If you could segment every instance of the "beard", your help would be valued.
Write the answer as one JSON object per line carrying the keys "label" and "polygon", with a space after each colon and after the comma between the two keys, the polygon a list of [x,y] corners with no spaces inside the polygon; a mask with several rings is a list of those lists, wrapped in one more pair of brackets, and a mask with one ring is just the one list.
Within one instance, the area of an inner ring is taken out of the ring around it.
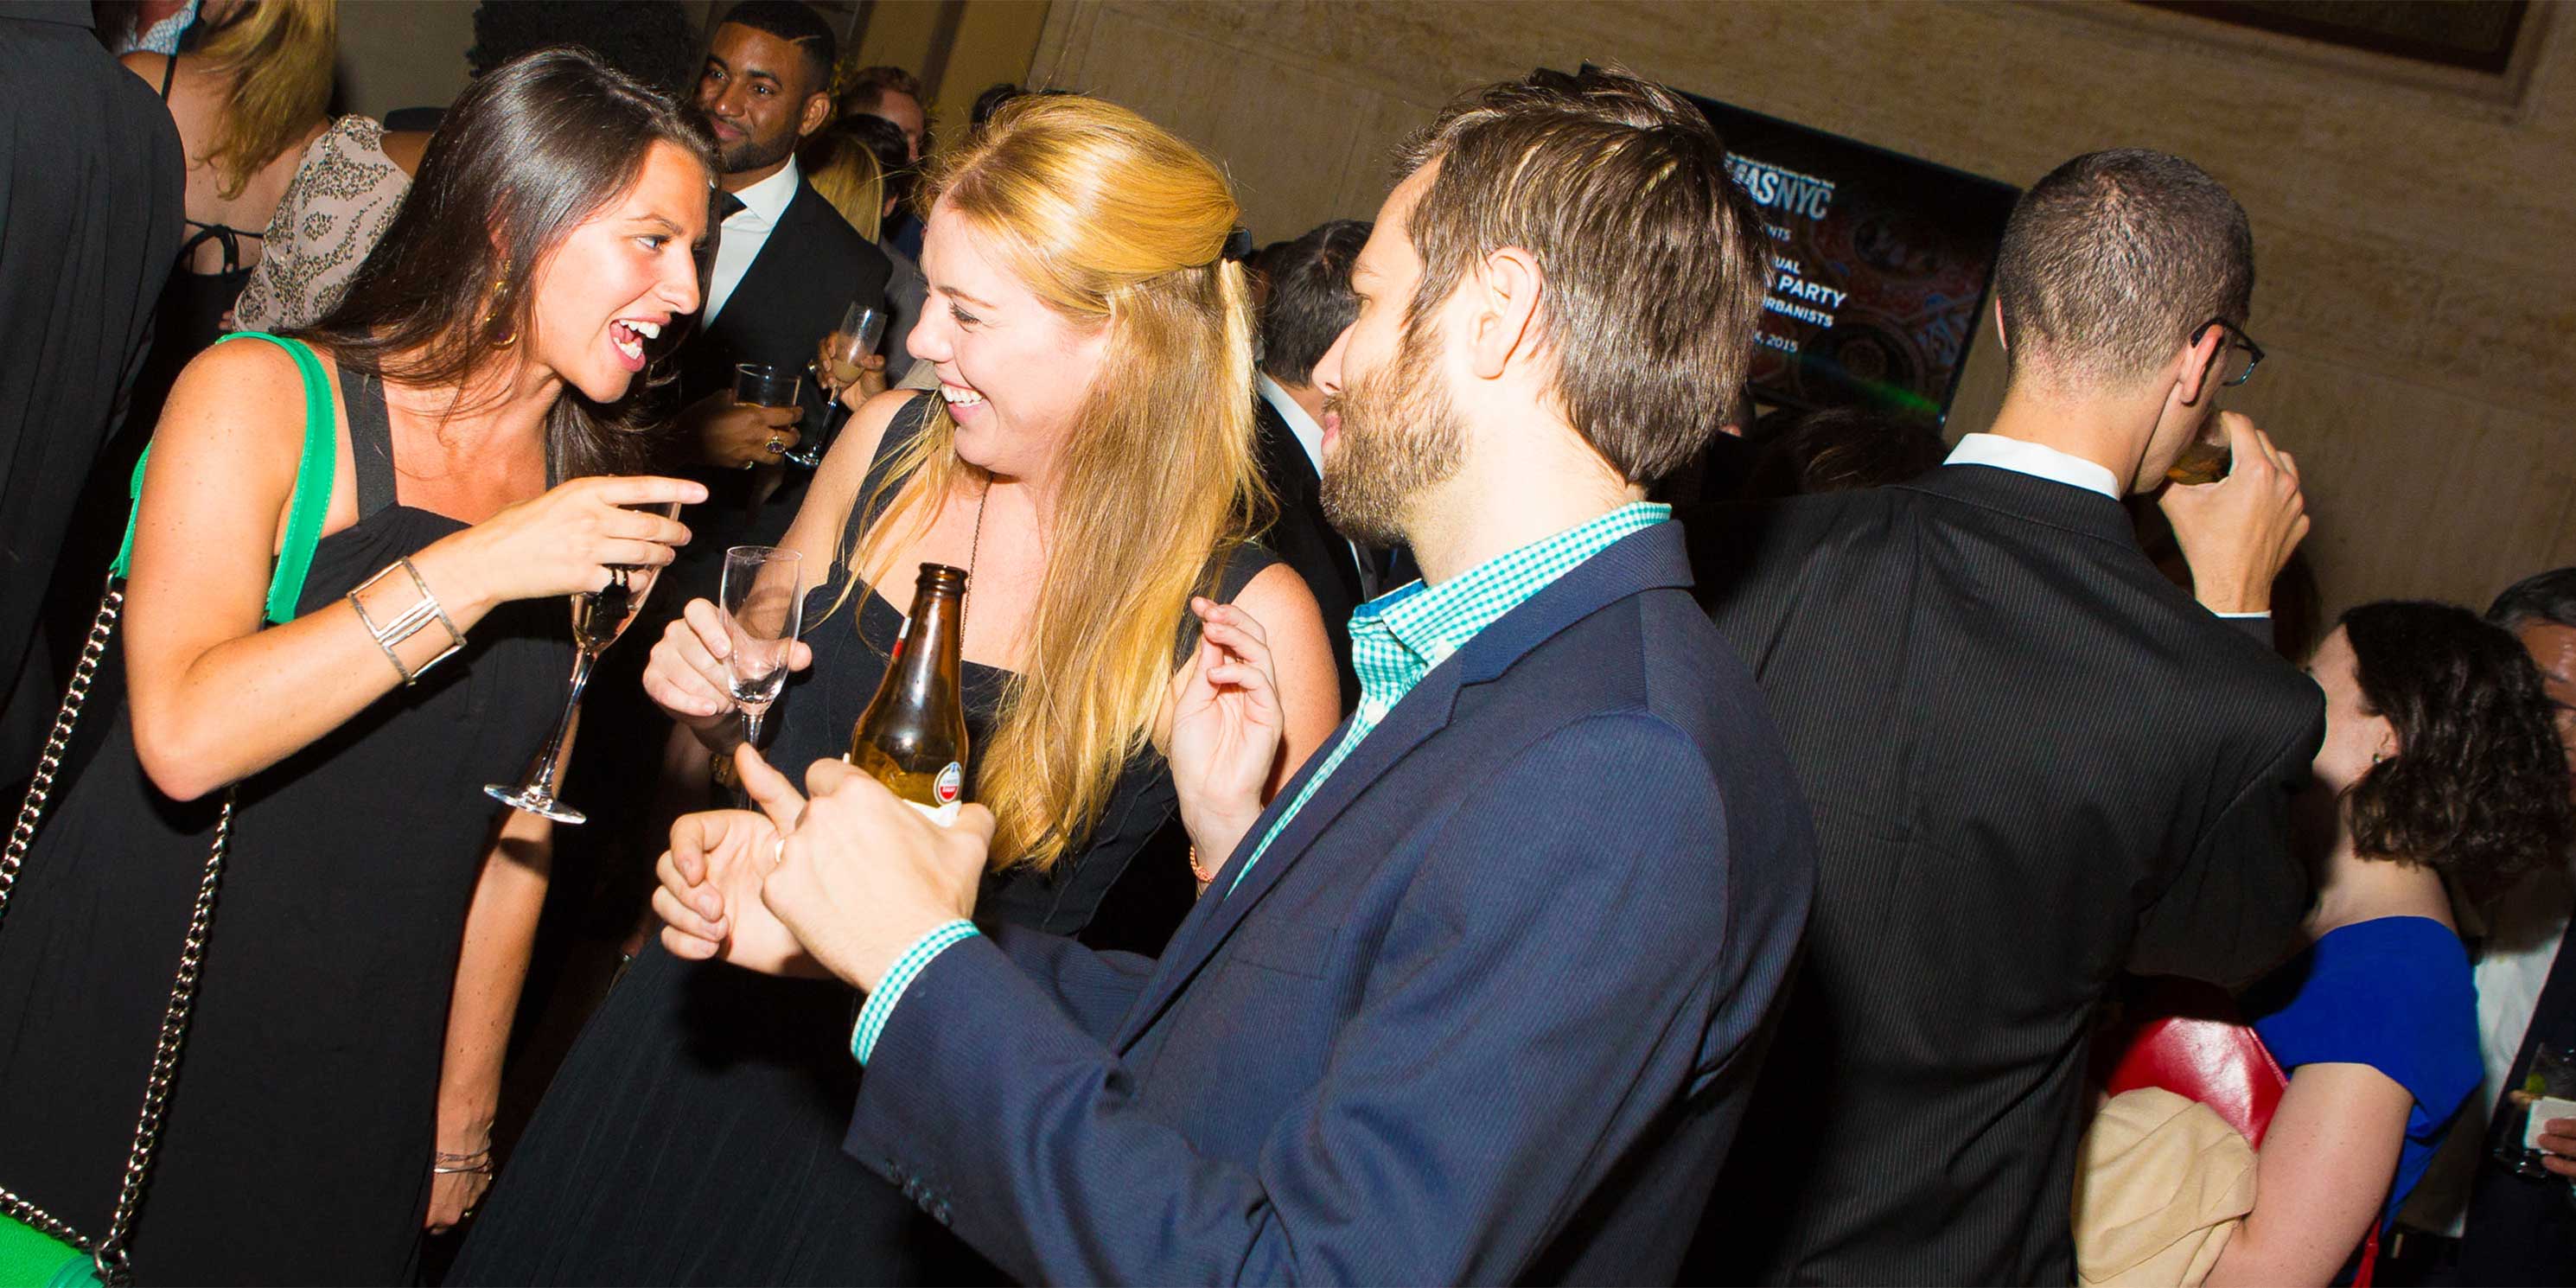
{"label": "beard", "polygon": [[[718,145],[718,157],[723,173],[736,174],[768,166],[783,160],[795,150],[798,138],[792,126],[779,137],[767,140],[749,132],[738,142]],[[711,127],[707,136],[711,141],[714,137]],[[701,112],[702,123],[709,119]]]}
{"label": "beard", "polygon": [[1394,360],[1354,380],[1326,406],[1341,417],[1337,437],[1322,469],[1319,499],[1328,522],[1342,535],[1364,544],[1384,547],[1406,543],[1405,512],[1421,493],[1454,477],[1465,462],[1465,434],[1455,409],[1434,374],[1430,345],[1408,324]]}

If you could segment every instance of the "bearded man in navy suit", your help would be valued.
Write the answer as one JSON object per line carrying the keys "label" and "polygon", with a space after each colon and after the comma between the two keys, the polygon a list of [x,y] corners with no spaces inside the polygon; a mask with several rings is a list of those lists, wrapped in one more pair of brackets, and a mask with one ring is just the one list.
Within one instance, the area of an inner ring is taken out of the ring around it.
{"label": "bearded man in navy suit", "polygon": [[1745,376],[1767,259],[1759,217],[1727,175],[1723,147],[1698,113],[1666,91],[1612,72],[1496,85],[1456,101],[1414,145],[1351,275],[1360,313],[1314,372],[1327,392],[1322,503],[1338,529],[1366,543],[1411,545],[1425,578],[1359,607],[1351,626],[1362,700],[1341,733],[1263,806],[1280,720],[1260,625],[1233,607],[1201,606],[1206,634],[1175,703],[1171,755],[1184,818],[1202,855],[1229,856],[1159,962],[969,922],[991,822],[977,809],[942,830],[835,761],[808,770],[811,805],[747,750],[737,761],[768,818],[736,811],[682,820],[658,898],[673,951],[767,969],[822,968],[868,992],[851,1045],[866,1070],[845,1147],[1009,1274],[1026,1282],[1669,1282],[1732,1136],[1806,917],[1813,846],[1807,814],[1757,691],[1693,602],[1683,541],[1645,485],[1694,456]]}

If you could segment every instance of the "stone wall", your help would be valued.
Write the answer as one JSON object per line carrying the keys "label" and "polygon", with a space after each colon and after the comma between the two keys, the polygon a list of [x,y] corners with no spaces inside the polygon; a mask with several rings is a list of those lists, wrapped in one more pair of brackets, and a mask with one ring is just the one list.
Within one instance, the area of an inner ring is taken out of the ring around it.
{"label": "stone wall", "polygon": [[[2501,83],[2418,73],[2373,56],[2338,57],[2295,42],[2129,5],[1984,3],[1408,3],[1055,0],[1031,76],[1121,101],[1191,137],[1230,167],[1258,239],[1285,237],[1326,218],[1374,212],[1389,147],[1457,88],[1546,66],[1615,61],[1685,89],[2023,186],[2077,152],[2139,144],[2187,154],[2228,183],[2254,218],[2260,283],[2251,330],[2271,355],[2254,381],[2230,396],[2300,457],[2318,524],[2310,546],[2330,609],[2385,596],[2431,596],[2478,604],[2519,574],[2576,561],[2576,441],[2567,430],[2576,391],[2576,22],[2546,22],[2527,72]],[[1982,335],[1950,420],[1953,434],[1980,425],[2000,397],[2001,361]]]}

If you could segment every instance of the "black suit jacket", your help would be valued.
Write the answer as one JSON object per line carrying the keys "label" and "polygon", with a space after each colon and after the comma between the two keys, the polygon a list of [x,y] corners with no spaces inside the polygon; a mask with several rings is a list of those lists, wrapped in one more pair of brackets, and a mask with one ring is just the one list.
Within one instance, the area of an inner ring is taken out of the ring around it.
{"label": "black suit jacket", "polygon": [[[800,180],[795,194],[718,316],[684,341],[677,354],[679,395],[685,404],[733,385],[737,363],[764,363],[803,372],[850,301],[882,301],[892,272],[887,257],[852,228],[807,181]],[[705,527],[695,513],[686,519],[698,533],[689,551],[701,563],[711,548],[719,557],[724,544],[772,543],[784,533],[804,495],[811,471],[790,464],[783,485],[754,511],[748,509],[750,476],[742,471],[726,478],[702,471],[714,494],[704,508],[715,527]],[[810,436],[824,428],[826,405],[809,374],[801,378],[802,432]]]}
{"label": "black suit jacket", "polygon": [[[2560,1178],[2525,1178],[2509,1172],[2488,1157],[2523,1116],[2509,1113],[2501,1103],[2490,1107],[2488,1136],[2473,1184],[2456,1273],[2448,1282],[2463,1284],[2576,1284],[2576,1205],[2569,1202],[2568,1182]],[[2576,1046],[2576,932],[2563,938],[2505,1087],[2519,1088],[2529,1073],[2537,1045]]]}
{"label": "black suit jacket", "polygon": [[2286,810],[2322,735],[2322,696],[2294,669],[2167,583],[2136,546],[2123,507],[2087,490],[1982,465],[1955,465],[1907,485],[1694,514],[1693,553],[1713,620],[1758,673],[1816,817],[1821,867],[1806,961],[1752,1111],[1714,1199],[1693,1268],[1715,1282],[2072,1283],[2070,1204],[2090,1024],[2105,990],[2125,971],[2240,983],[2294,949],[2312,885],[2285,845]]}
{"label": "black suit jacket", "polygon": [[[0,781],[27,770],[59,695],[36,640],[48,584],[89,475],[121,419],[125,393],[136,372],[156,300],[174,263],[183,209],[184,160],[175,125],[151,88],[116,64],[96,40],[85,3],[0,4],[0,83],[8,86],[7,126],[0,131],[0,351],[10,357],[0,368],[0,699],[7,699],[31,653],[38,654],[0,738]],[[92,580],[76,595],[84,620],[101,587]],[[78,576],[104,576],[104,559]],[[126,494],[120,479],[113,493],[119,508]]]}
{"label": "black suit jacket", "polygon": [[1328,523],[1320,503],[1320,477],[1292,430],[1268,400],[1256,394],[1254,401],[1260,467],[1278,505],[1277,517],[1261,541],[1302,578],[1319,605],[1340,678],[1342,711],[1347,716],[1359,697],[1358,681],[1351,662],[1347,625],[1353,609],[1367,598],[1361,572],[1351,544]]}

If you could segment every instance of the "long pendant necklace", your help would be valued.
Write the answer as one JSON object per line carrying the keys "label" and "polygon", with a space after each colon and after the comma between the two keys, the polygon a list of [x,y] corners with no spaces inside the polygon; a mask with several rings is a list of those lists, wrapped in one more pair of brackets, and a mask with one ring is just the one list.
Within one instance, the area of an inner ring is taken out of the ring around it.
{"label": "long pendant necklace", "polygon": [[964,619],[970,606],[974,585],[974,574],[980,554],[980,539],[991,486],[991,475],[986,473],[983,488],[979,491],[978,510],[971,540],[966,582],[960,601],[960,626],[961,644],[964,625]]}

